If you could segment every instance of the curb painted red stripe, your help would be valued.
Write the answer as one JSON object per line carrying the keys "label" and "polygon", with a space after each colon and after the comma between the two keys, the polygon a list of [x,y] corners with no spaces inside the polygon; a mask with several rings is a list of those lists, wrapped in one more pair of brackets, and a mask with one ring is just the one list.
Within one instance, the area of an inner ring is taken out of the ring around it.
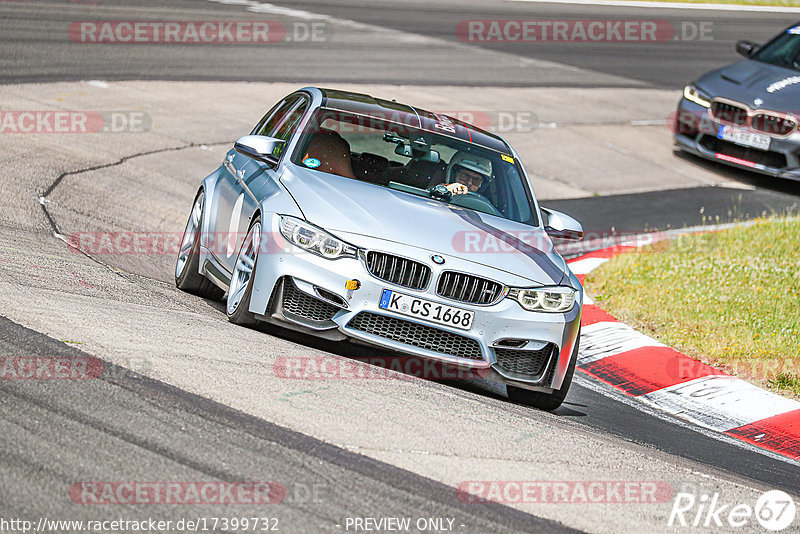
{"label": "curb painted red stripe", "polygon": [[758,446],[789,457],[800,460],[800,409],[764,419],[727,431],[726,434]]}
{"label": "curb painted red stripe", "polygon": [[586,326],[600,322],[617,322],[617,320],[596,305],[592,304],[585,304],[582,309],[581,324],[582,326]]}
{"label": "curb painted red stripe", "polygon": [[[651,346],[638,348],[578,365],[579,370],[632,396],[639,396],[710,375],[729,375],[722,371],[691,358],[670,347]],[[796,460],[800,459],[800,409],[798,409],[750,423],[724,432],[725,434],[756,446]],[[581,324],[586,326],[602,322],[619,322],[615,318],[595,304],[583,304]],[[618,245],[586,254],[569,261],[569,263],[590,258],[611,258],[616,255],[637,248],[629,245]],[[576,275],[583,285],[586,275]]]}
{"label": "curb painted red stripe", "polygon": [[670,347],[643,347],[590,362],[580,366],[581,370],[633,396],[643,395],[661,389],[713,374],[725,374],[712,367],[692,359]]}

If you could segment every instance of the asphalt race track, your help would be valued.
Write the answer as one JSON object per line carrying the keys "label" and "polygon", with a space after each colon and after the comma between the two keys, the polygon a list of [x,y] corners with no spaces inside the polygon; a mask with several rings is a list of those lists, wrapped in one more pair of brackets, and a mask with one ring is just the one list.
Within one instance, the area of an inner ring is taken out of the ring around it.
{"label": "asphalt race track", "polygon": [[[503,392],[472,381],[403,379],[359,380],[285,380],[272,367],[280,356],[310,356],[349,360],[375,356],[374,349],[317,340],[277,328],[245,329],[227,323],[222,303],[202,300],[174,289],[172,253],[130,254],[78,253],[63,241],[82,232],[180,233],[198,184],[277,99],[304,84],[344,87],[452,113],[473,114],[508,138],[524,158],[541,204],[575,215],[589,232],[603,233],[669,229],[797,210],[797,186],[673,154],[667,124],[684,84],[709,69],[736,60],[732,46],[737,39],[765,40],[800,15],[494,1],[292,1],[16,1],[0,2],[0,113],[24,110],[87,110],[104,115],[103,128],[93,133],[0,133],[0,250],[0,356],[10,358],[56,357],[90,362],[103,371],[94,380],[1,380],[0,427],[0,519],[128,520],[252,517],[277,519],[281,532],[356,532],[352,518],[443,518],[441,526],[415,530],[469,532],[686,532],[666,526],[673,500],[650,503],[473,503],[456,492],[461,482],[497,480],[663,482],[673,489],[753,505],[762,492],[776,488],[800,496],[799,463],[701,430],[681,420],[648,411],[580,373],[564,405],[552,414],[509,402]],[[456,29],[461,21],[486,19],[597,20],[657,20],[681,29],[711,27],[709,39],[672,39],[656,43],[476,43],[459,40]],[[293,40],[267,44],[85,43],[69,31],[77,21],[279,21]],[[69,488],[86,481],[275,483],[287,491],[281,503],[261,505],[83,504]],[[320,40],[295,39],[314,25]],[[754,521],[736,531],[762,531]],[[216,524],[214,531],[243,531]]]}

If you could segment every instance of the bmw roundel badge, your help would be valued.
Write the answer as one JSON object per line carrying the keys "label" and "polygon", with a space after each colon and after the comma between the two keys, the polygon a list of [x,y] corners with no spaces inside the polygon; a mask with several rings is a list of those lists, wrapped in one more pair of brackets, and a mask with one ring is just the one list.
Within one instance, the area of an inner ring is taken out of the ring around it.
{"label": "bmw roundel badge", "polygon": [[433,255],[432,254],[431,259],[435,264],[441,265],[445,263],[445,260],[443,256],[439,255]]}

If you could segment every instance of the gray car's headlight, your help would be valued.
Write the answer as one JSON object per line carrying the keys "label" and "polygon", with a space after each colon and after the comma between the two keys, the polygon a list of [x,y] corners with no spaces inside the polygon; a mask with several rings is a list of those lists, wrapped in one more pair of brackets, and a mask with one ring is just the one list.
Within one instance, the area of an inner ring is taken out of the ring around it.
{"label": "gray car's headlight", "polygon": [[280,230],[282,235],[291,243],[303,249],[328,259],[338,259],[344,257],[356,257],[357,248],[337,238],[325,231],[303,220],[293,217],[280,215]]}
{"label": "gray car's headlight", "polygon": [[516,300],[525,309],[531,311],[558,313],[566,312],[572,309],[576,301],[576,290],[569,287],[560,286],[529,289],[513,289],[509,291],[508,297]]}
{"label": "gray car's headlight", "polygon": [[701,92],[698,88],[691,84],[688,84],[684,89],[684,97],[688,100],[704,107],[710,107],[711,103],[710,98],[706,95]]}

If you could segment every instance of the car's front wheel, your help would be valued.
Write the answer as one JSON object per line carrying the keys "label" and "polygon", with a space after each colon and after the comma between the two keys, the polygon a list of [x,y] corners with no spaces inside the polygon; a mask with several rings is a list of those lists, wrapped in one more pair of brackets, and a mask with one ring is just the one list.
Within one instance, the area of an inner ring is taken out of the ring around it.
{"label": "car's front wheel", "polygon": [[178,288],[195,294],[202,297],[217,300],[222,298],[224,291],[215,285],[199,272],[199,259],[200,237],[203,226],[204,191],[201,190],[196,197],[182,237],[175,270],[175,283]]}
{"label": "car's front wheel", "polygon": [[249,311],[252,288],[255,276],[255,272],[262,235],[262,228],[260,216],[256,216],[251,223],[249,230],[240,248],[236,261],[227,297],[226,310],[229,320],[235,324],[245,326],[251,326],[257,323],[255,316]]}
{"label": "car's front wheel", "polygon": [[508,397],[513,401],[547,411],[553,411],[562,405],[570,388],[576,364],[580,339],[580,331],[579,331],[570,361],[570,363],[560,389],[548,394],[529,390],[512,386],[507,386]]}

